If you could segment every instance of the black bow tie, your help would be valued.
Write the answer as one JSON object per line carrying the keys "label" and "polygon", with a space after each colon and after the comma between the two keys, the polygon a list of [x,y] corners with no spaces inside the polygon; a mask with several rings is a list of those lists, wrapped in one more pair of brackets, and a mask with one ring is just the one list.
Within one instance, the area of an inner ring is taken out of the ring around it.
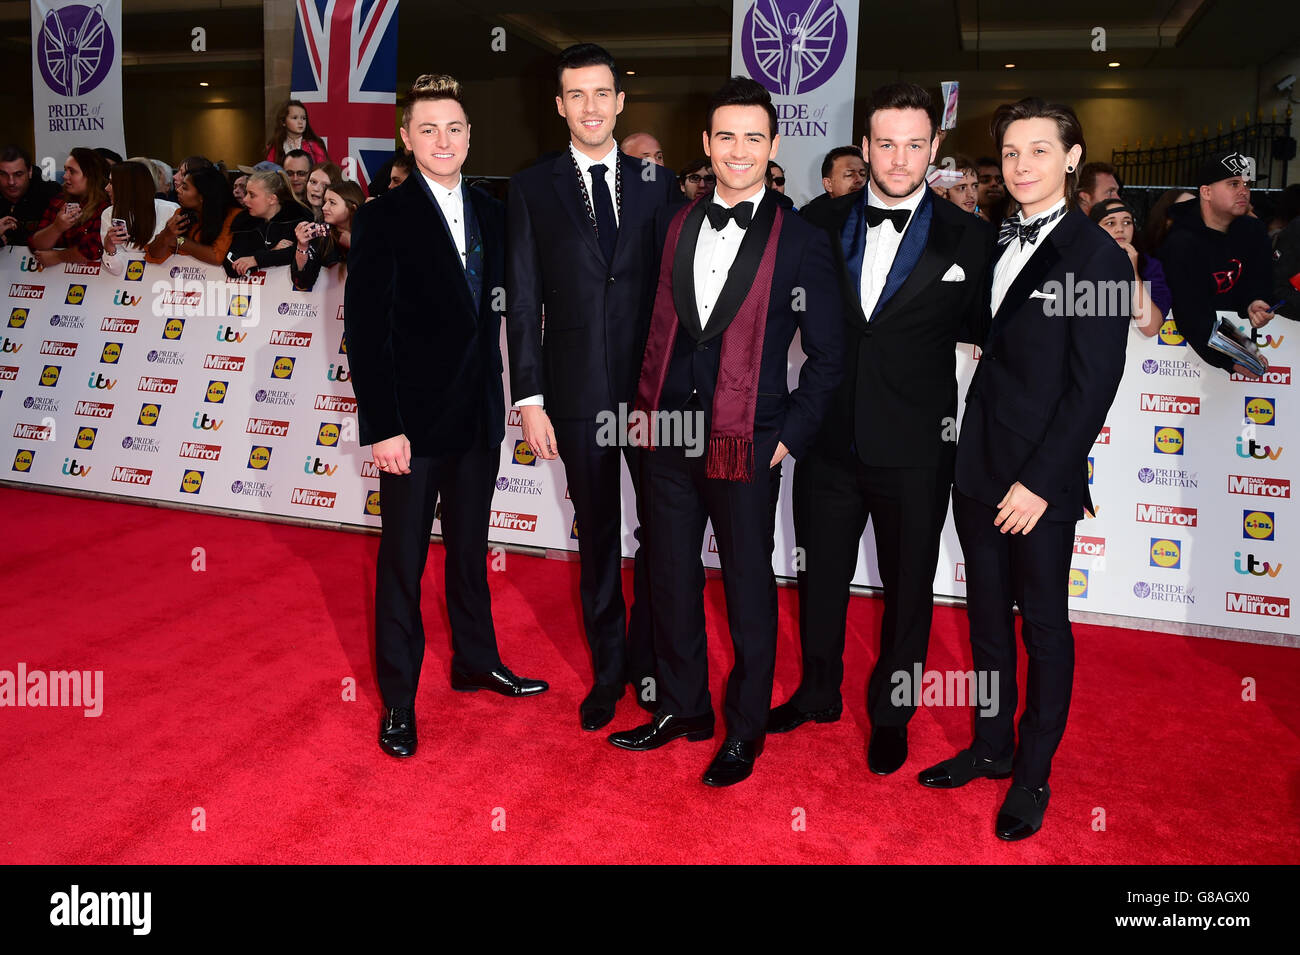
{"label": "black bow tie", "polygon": [[1031,245],[1035,244],[1042,227],[1060,216],[1066,211],[1064,206],[1049,215],[1041,217],[1029,223],[1022,223],[1019,214],[1009,217],[1002,222],[997,242],[999,246],[1005,246],[1017,237],[1024,243]]}
{"label": "black bow tie", "polygon": [[706,208],[706,214],[712,227],[716,231],[722,231],[729,220],[734,220],[741,230],[746,229],[752,220],[754,205],[750,202],[743,202],[733,207],[725,207],[715,202],[709,202]]}
{"label": "black bow tie", "polygon": [[888,209],[867,205],[865,211],[868,227],[876,227],[886,220],[891,221],[897,232],[901,233],[904,229],[910,216],[910,210],[902,208],[894,209]]}

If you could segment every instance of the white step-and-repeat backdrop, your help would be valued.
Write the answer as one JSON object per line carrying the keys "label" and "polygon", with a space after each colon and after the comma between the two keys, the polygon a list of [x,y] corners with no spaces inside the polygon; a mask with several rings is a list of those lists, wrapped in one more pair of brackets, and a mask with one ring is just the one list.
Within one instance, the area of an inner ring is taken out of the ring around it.
{"label": "white step-and-repeat backdrop", "polygon": [[[349,524],[378,526],[381,503],[368,449],[358,445],[342,318],[342,287],[330,271],[310,294],[293,291],[284,268],[236,284],[217,269],[174,258],[161,265],[132,261],[120,278],[86,265],[41,269],[25,249],[0,249],[0,402],[0,473],[14,481]],[[1294,563],[1296,526],[1287,454],[1300,455],[1291,366],[1297,342],[1279,318],[1258,337],[1273,366],[1265,382],[1236,381],[1201,364],[1169,324],[1155,339],[1130,338],[1128,371],[1090,461],[1097,515],[1080,522],[1070,589],[1074,609],[1136,617],[1293,634]],[[510,411],[489,535],[493,542],[576,551],[578,534],[561,464],[537,459],[522,440],[517,413]],[[950,521],[945,531],[935,593],[963,596],[965,576],[960,547]],[[798,558],[788,504],[792,467],[786,464],[774,563],[777,574],[789,577]],[[867,531],[855,583],[879,585],[871,532]],[[963,391],[976,363],[971,348],[957,350]],[[718,566],[713,536],[707,532],[702,553],[707,566]],[[625,518],[625,554],[634,542]]]}

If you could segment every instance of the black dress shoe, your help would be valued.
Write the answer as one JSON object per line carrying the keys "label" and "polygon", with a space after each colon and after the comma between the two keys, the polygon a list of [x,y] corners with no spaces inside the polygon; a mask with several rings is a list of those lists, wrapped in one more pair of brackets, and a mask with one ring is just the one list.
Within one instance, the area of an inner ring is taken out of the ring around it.
{"label": "black dress shoe", "polygon": [[657,714],[649,723],[630,730],[610,734],[608,739],[613,745],[627,750],[642,751],[654,749],[683,736],[690,741],[702,741],[714,737],[714,717],[712,713],[692,718],[684,718],[665,713]]}
{"label": "black dress shoe", "polygon": [[1012,785],[997,816],[995,825],[997,837],[1005,841],[1016,841],[1024,839],[1036,833],[1041,827],[1044,815],[1050,796],[1050,787],[1045,783],[1041,788],[1033,789],[1020,785]]}
{"label": "black dress shoe", "polygon": [[872,728],[868,750],[868,763],[870,771],[879,775],[888,775],[899,769],[905,762],[908,754],[907,735],[906,727],[881,726]]}
{"label": "black dress shoe", "polygon": [[380,728],[379,741],[381,748],[390,755],[400,758],[410,757],[415,753],[417,744],[414,708],[410,707],[393,707],[385,709]]}
{"label": "black dress shoe", "polygon": [[451,685],[454,690],[464,692],[474,692],[481,689],[487,689],[502,695],[516,697],[533,695],[546,691],[550,685],[544,681],[525,679],[514,674],[503,664],[489,671],[477,673],[463,673],[453,669],[451,675]]}
{"label": "black dress shoe", "polygon": [[1003,779],[1011,777],[1013,758],[1009,756],[999,760],[976,757],[973,750],[968,748],[952,757],[918,773],[918,781],[923,785],[933,788],[956,788],[964,785],[976,778]]}
{"label": "black dress shoe", "polygon": [[597,683],[580,704],[580,716],[582,728],[589,731],[599,730],[614,719],[616,704],[624,693],[625,684],[614,686]]}
{"label": "black dress shoe", "polygon": [[825,723],[839,721],[843,708],[839,706],[809,712],[805,712],[797,708],[792,700],[774,708],[770,711],[767,729],[768,733],[783,733],[788,732],[807,722]]}
{"label": "black dress shoe", "polygon": [[[635,700],[641,708],[653,714],[657,712],[659,705],[657,697],[657,684],[652,675],[648,674],[638,678],[634,678],[630,681]],[[650,698],[646,698],[647,692]]]}
{"label": "black dress shoe", "polygon": [[717,787],[729,786],[740,782],[751,775],[755,760],[762,753],[764,740],[748,741],[727,737],[701,779],[707,785]]}

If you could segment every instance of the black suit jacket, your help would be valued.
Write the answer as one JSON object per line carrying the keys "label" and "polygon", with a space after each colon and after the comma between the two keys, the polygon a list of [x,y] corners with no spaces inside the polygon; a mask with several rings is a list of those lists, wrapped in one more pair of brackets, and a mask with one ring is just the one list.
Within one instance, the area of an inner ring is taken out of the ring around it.
{"label": "black suit jacket", "polygon": [[[548,158],[511,178],[508,200],[507,327],[512,399],[517,400],[541,393],[551,417],[594,419],[599,411],[634,401],[653,295],[652,224],[656,210],[668,204],[677,185],[670,171],[617,152],[622,198],[618,235],[613,262],[606,264],[585,207],[568,149]],[[644,169],[656,173],[653,179],[642,178]]]}
{"label": "black suit jacket", "polygon": [[[866,465],[887,467],[929,467],[951,462],[955,447],[957,404],[955,350],[957,342],[983,343],[988,327],[988,268],[994,246],[991,228],[983,220],[927,193],[916,215],[928,202],[931,214],[923,251],[910,273],[869,322],[863,313],[857,275],[861,274],[862,250],[858,248],[856,269],[850,270],[846,261],[848,238],[844,234],[847,219],[867,201],[864,190],[804,207],[801,216],[828,232],[836,264],[837,282],[844,299],[845,373],[818,439],[818,450],[841,459],[856,455]],[[965,274],[962,281],[941,281],[954,264]],[[907,233],[919,225],[913,220]],[[894,228],[888,221],[879,228]]]}
{"label": "black suit jacket", "polygon": [[[963,494],[994,507],[1016,481],[1049,502],[1044,519],[1074,522],[1082,517],[1083,506],[1092,507],[1087,481],[1087,457],[1107,415],[1122,376],[1131,314],[1131,297],[1119,307],[1105,308],[1107,294],[1093,295],[1091,314],[1068,314],[1084,310],[1077,293],[1090,282],[1094,292],[1118,287],[1099,283],[1121,283],[1131,288],[1134,273],[1126,255],[1109,235],[1078,210],[1068,211],[1021,269],[992,318],[992,326],[968,394],[957,450],[955,485]],[[1071,273],[1076,303],[1065,301]],[[1056,295],[1055,302],[1031,295],[1036,291]]]}
{"label": "black suit jacket", "polygon": [[[755,417],[756,448],[763,434],[775,434],[797,460],[810,449],[842,373],[842,306],[837,289],[827,236],[786,209],[776,252],[759,373]],[[778,206],[778,194],[768,189],[759,203],[707,324],[701,328],[694,283],[694,258],[700,228],[709,228],[704,210],[711,197],[700,200],[686,216],[672,268],[672,289],[679,325],[659,409],[680,409],[697,390],[709,429],[723,336],[753,283]],[[794,392],[787,388],[788,351],[796,329],[806,356]],[[679,205],[656,213],[656,281],[671,219],[682,209]]]}
{"label": "black suit jacket", "polygon": [[425,456],[464,452],[482,440],[493,446],[503,440],[505,415],[499,335],[501,314],[494,310],[505,275],[505,211],[503,203],[462,183],[463,194],[473,207],[483,247],[483,293],[477,313],[459,254],[417,170],[400,185],[359,208],[354,219],[345,292],[345,328],[353,388],[358,401],[359,438],[363,445],[404,433],[411,443],[412,455]]}

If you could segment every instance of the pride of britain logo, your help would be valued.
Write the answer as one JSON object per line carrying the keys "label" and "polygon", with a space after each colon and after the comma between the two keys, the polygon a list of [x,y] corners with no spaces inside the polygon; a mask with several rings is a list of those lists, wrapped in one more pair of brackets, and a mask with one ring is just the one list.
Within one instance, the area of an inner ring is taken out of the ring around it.
{"label": "pride of britain logo", "polygon": [[847,22],[834,0],[757,0],[744,17],[741,33],[742,56],[749,74],[772,93],[788,96],[810,93],[831,79],[843,60],[847,49]]}
{"label": "pride of britain logo", "polygon": [[36,55],[42,77],[50,89],[64,97],[78,97],[90,93],[108,77],[114,58],[114,41],[101,6],[69,5],[47,13],[37,43]]}

